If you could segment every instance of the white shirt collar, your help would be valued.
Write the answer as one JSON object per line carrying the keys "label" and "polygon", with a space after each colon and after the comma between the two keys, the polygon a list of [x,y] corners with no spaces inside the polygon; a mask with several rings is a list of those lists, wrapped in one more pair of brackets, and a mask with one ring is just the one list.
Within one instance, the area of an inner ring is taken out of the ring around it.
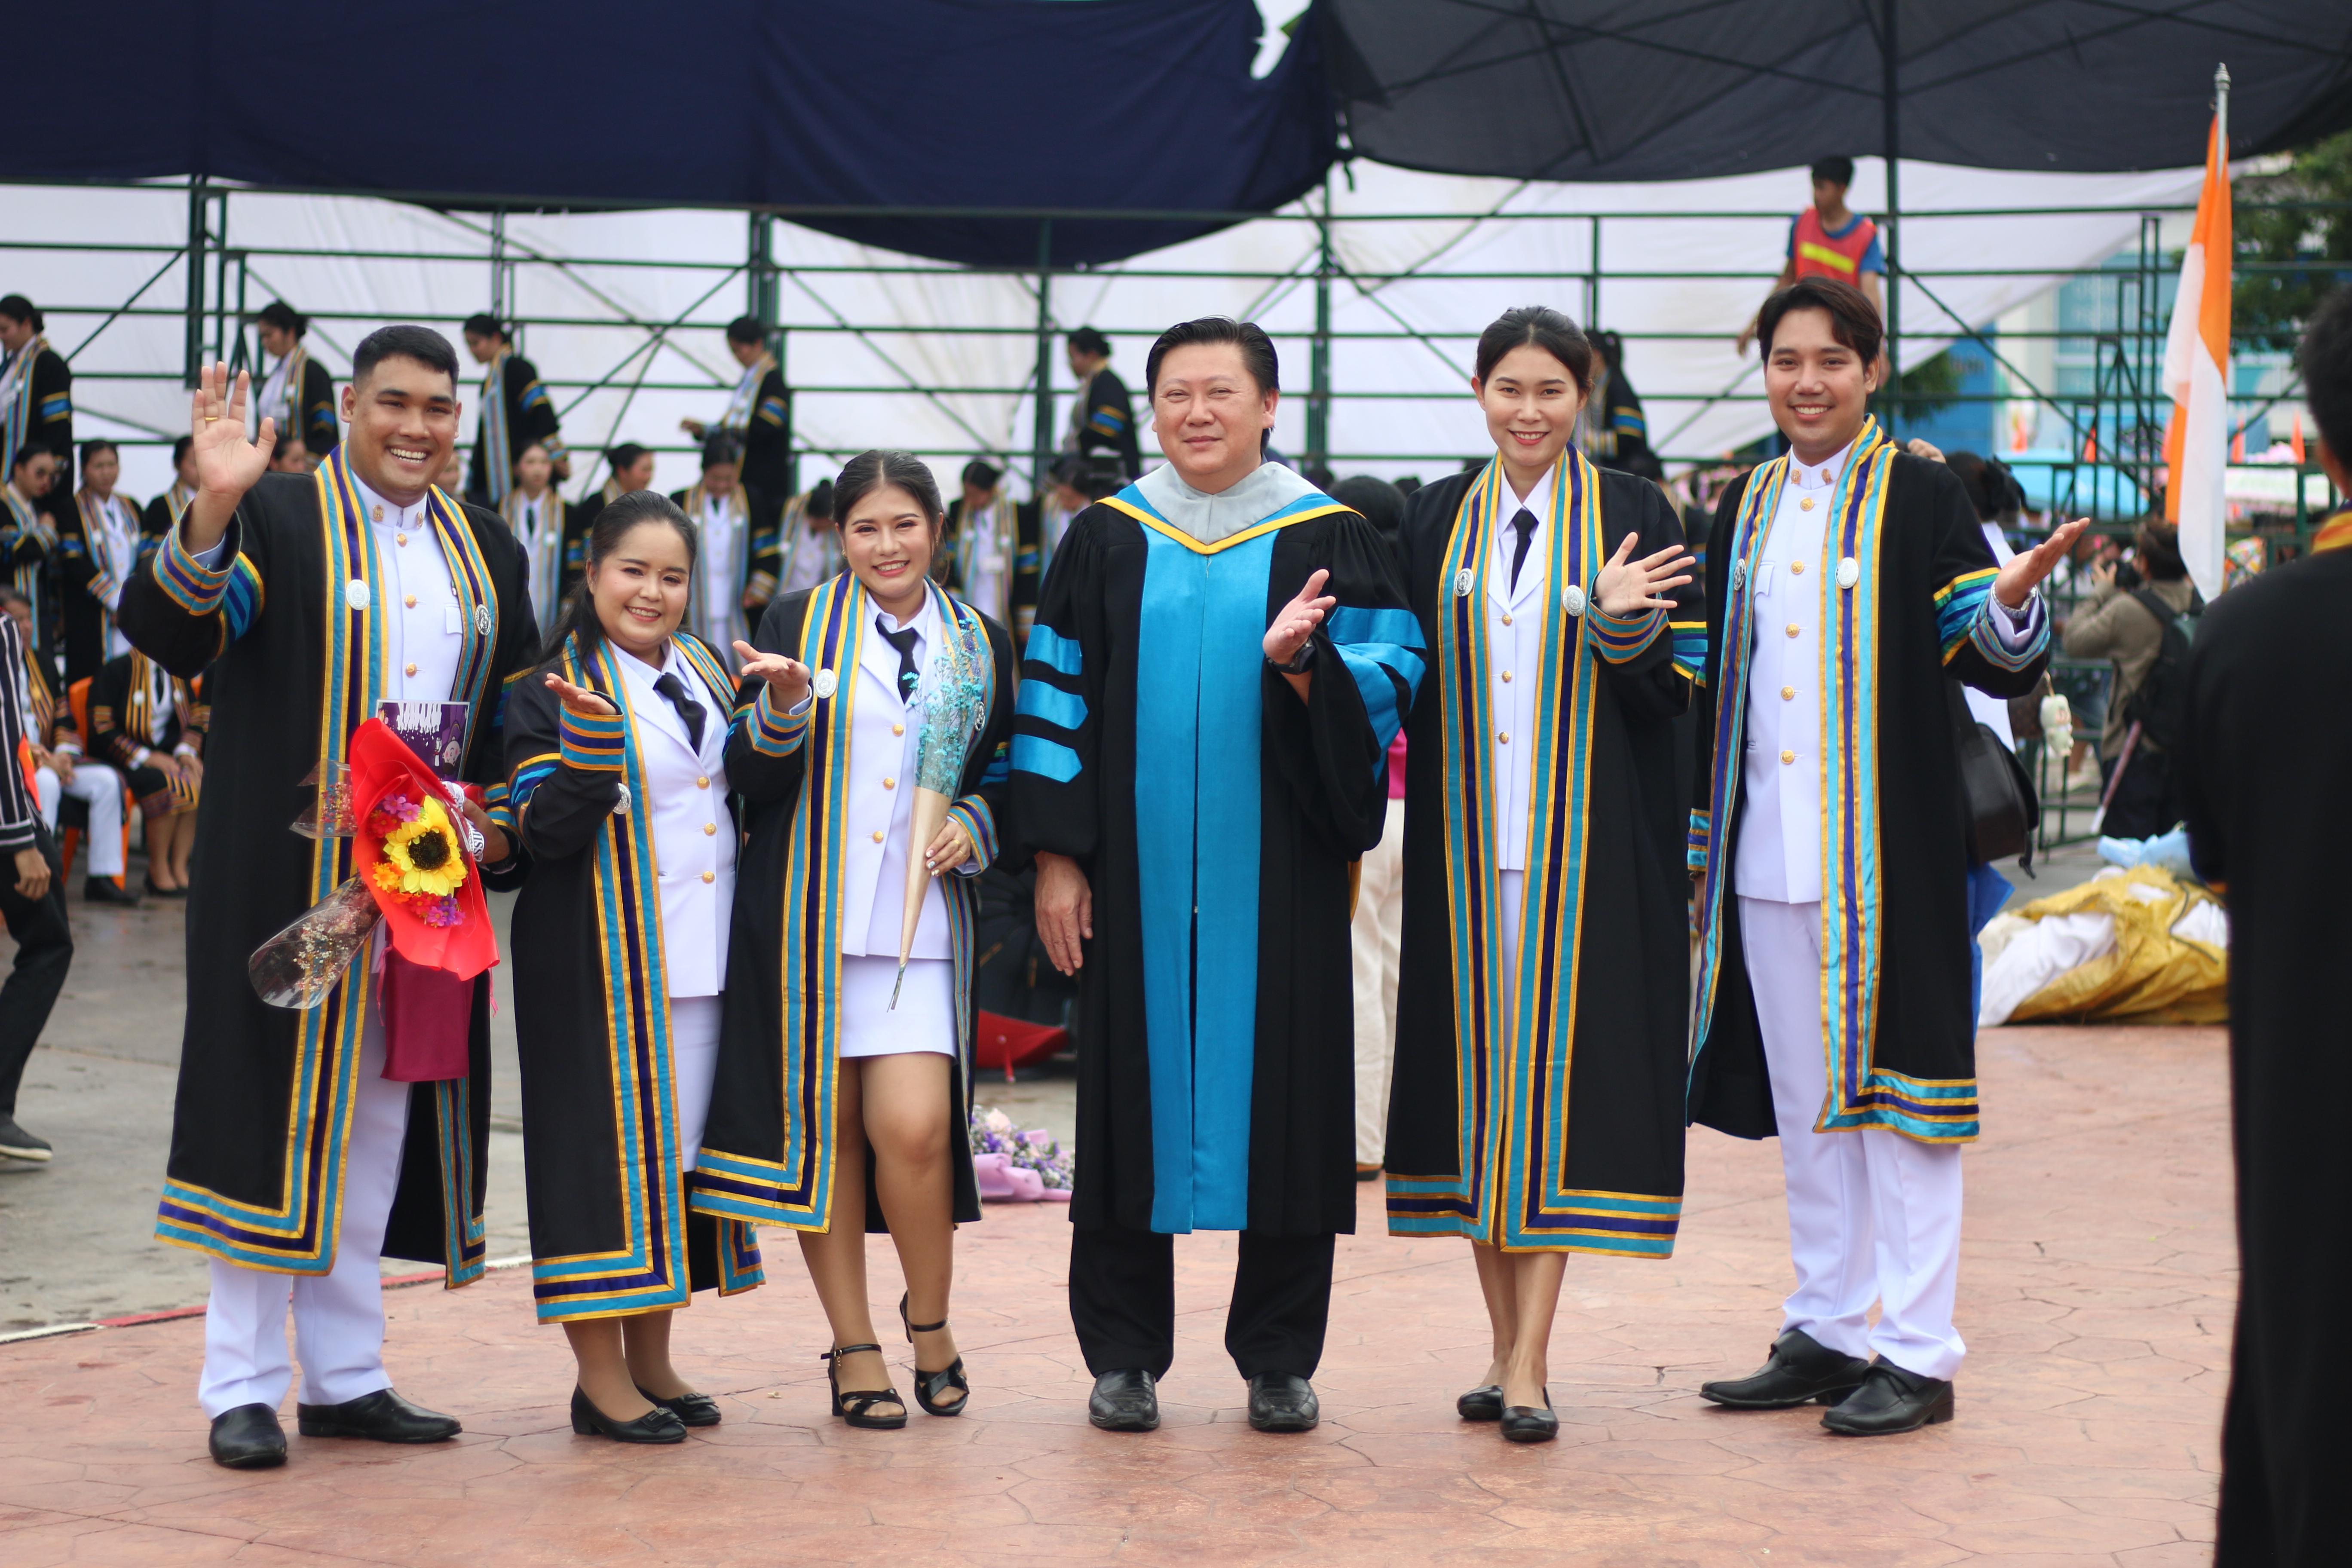
{"label": "white shirt collar", "polygon": [[877,622],[892,631],[902,630],[910,626],[917,631],[920,640],[927,644],[935,639],[938,618],[933,596],[927,590],[920,606],[913,616],[902,623],[877,605]]}
{"label": "white shirt collar", "polygon": [[1860,437],[1855,437],[1823,464],[1808,464],[1800,462],[1792,452],[1790,456],[1790,485],[1798,489],[1815,490],[1833,488],[1850,458]]}
{"label": "white shirt collar", "polygon": [[650,662],[615,644],[612,645],[614,652],[625,661],[624,669],[634,665],[649,684],[670,669],[675,661],[675,655],[671,645],[666,642],[663,647],[661,662],[657,664]]}

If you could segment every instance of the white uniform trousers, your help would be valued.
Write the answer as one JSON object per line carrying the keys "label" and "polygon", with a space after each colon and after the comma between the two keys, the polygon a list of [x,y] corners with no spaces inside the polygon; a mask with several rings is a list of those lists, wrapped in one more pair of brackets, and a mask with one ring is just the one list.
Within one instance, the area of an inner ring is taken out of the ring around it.
{"label": "white uniform trousers", "polygon": [[723,1009],[721,996],[669,997],[668,1002],[672,1055],[672,1076],[682,1173],[695,1170],[708,1116],[715,1077]]}
{"label": "white uniform trousers", "polygon": [[57,833],[61,800],[68,797],[84,801],[90,806],[86,837],[89,852],[88,873],[94,877],[117,878],[125,874],[125,827],[123,805],[123,784],[120,774],[108,765],[84,760],[77,762],[72,781],[63,781],[47,766],[35,771],[37,806],[42,819],[53,835]]}
{"label": "white uniform trousers", "polygon": [[1381,843],[1362,857],[1355,910],[1351,924],[1357,1163],[1371,1166],[1382,1163],[1394,1047],[1402,902],[1403,800],[1389,799]]}
{"label": "white uniform trousers", "polygon": [[[1799,1329],[1832,1350],[1860,1357],[1876,1355],[1918,1376],[1949,1380],[1963,1360],[1966,1348],[1952,1324],[1962,1218],[1960,1146],[1927,1143],[1883,1129],[1813,1131],[1828,1093],[1826,1053],[1821,1021],[1820,905],[1739,898],[1741,935],[1770,1079],[1784,1173],[1796,1289],[1784,1303],[1784,1330]],[[1881,1310],[1874,1329],[1866,1320],[1874,1300]]]}
{"label": "white uniform trousers", "polygon": [[382,1358],[384,1321],[381,1295],[381,1250],[398,1179],[412,1085],[382,1079],[385,1050],[381,1021],[371,1007],[357,1063],[335,1264],[329,1274],[294,1276],[213,1261],[205,1324],[205,1356],[199,1389],[200,1404],[209,1418],[250,1403],[278,1408],[291,1381],[285,1321],[291,1303],[296,1352],[302,1368],[301,1404],[337,1405],[391,1385]]}

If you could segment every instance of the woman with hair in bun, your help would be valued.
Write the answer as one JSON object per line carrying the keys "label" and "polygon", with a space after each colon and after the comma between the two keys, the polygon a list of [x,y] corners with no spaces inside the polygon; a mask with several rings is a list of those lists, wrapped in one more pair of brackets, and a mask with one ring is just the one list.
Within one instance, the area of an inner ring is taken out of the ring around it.
{"label": "woman with hair in bun", "polygon": [[[981,1217],[966,1135],[975,879],[995,858],[1013,715],[1012,646],[1005,628],[936,587],[929,574],[945,517],[929,469],[908,453],[870,451],[849,461],[833,489],[847,570],[769,605],[751,644],[737,644],[745,676],[726,760],[730,776],[750,799],[719,1065],[693,1202],[704,1214],[794,1228],[833,1331],[827,1360],[833,1414],[854,1426],[899,1429],[908,1422],[870,1319],[865,1237],[887,1228],[908,1281],[898,1315],[913,1352],[914,1398],[931,1415],[961,1415],[970,1389],[949,1323],[954,1224]],[[943,825],[913,843],[922,795],[945,808]],[[910,881],[921,888],[909,957],[904,936]]]}
{"label": "woman with hair in bun", "polygon": [[1683,862],[1686,803],[1673,763],[1672,721],[1687,705],[1704,635],[1678,520],[1657,486],[1632,473],[1597,468],[1572,441],[1595,380],[1596,355],[1582,331],[1558,310],[1533,306],[1507,311],[1480,336],[1471,386],[1496,454],[1486,466],[1417,490],[1399,534],[1409,594],[1433,665],[1409,723],[1402,973],[1386,1164],[1391,1233],[1469,1239],[1493,1331],[1493,1356],[1481,1383],[1456,1401],[1465,1420],[1498,1422],[1507,1440],[1545,1442],[1559,1431],[1546,1386],[1547,1349],[1569,1252],[1663,1258],[1671,1254],[1682,1201],[1686,955]]}
{"label": "woman with hair in bun", "polygon": [[730,1294],[761,1283],[759,1253],[749,1226],[690,1213],[688,1205],[718,1053],[738,839],[726,751],[735,683],[715,650],[679,626],[692,590],[698,540],[688,519],[661,496],[640,490],[605,506],[589,536],[586,572],[538,672],[513,688],[507,718],[509,803],[532,864],[514,910],[512,939],[535,1302],[540,1321],[563,1325],[579,1365],[570,1412],[574,1431],[631,1443],[672,1443],[722,1418],[717,1402],[692,1390],[670,1360],[671,1314],[706,1288]]}
{"label": "woman with hair in bun", "polygon": [[257,332],[263,353],[278,359],[262,383],[257,400],[259,414],[274,417],[279,435],[295,434],[311,456],[321,458],[340,443],[341,433],[332,379],[326,367],[310,357],[300,342],[307,329],[307,318],[282,300],[270,302],[256,316]]}

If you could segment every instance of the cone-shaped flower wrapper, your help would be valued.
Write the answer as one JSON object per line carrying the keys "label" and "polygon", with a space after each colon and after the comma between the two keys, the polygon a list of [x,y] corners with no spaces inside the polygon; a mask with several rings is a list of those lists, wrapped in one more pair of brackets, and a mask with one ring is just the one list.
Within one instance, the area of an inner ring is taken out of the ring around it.
{"label": "cone-shaped flower wrapper", "polygon": [[983,728],[987,715],[988,652],[979,637],[955,616],[951,605],[941,603],[942,645],[928,667],[910,705],[921,710],[917,746],[916,784],[906,856],[907,875],[898,973],[890,1005],[895,1008],[919,925],[930,878],[924,853],[944,825],[958,791],[971,744]]}

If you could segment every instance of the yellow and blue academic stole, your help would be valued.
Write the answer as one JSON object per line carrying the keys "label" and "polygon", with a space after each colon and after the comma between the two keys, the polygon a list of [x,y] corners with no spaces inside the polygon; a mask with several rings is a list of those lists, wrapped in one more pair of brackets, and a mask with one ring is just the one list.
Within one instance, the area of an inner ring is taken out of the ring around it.
{"label": "yellow and blue academic stole", "polygon": [[[300,1015],[284,1168],[284,1203],[251,1205],[192,1184],[166,1179],[157,1236],[246,1265],[307,1275],[332,1270],[359,1047],[372,1001],[372,974],[364,964],[354,966],[325,1003]],[[341,449],[315,472],[322,544],[322,676],[315,733],[322,777],[346,762],[350,733],[376,711],[389,659],[386,617],[381,613],[381,561]],[[436,489],[429,497],[427,513],[457,592],[463,621],[457,690],[471,704],[467,755],[486,727],[481,689],[497,637],[498,606],[477,542],[457,507]],[[473,1213],[469,1082],[462,1079],[436,1084],[449,1287],[463,1285],[482,1274],[485,1240],[479,1215]],[[321,901],[353,873],[349,838],[320,838],[312,852],[310,901]],[[259,605],[238,614],[240,581],[257,596],[260,584],[242,557],[245,572],[232,575],[221,608],[238,631]],[[353,581],[369,585],[361,604],[347,591]]]}
{"label": "yellow and blue academic stole", "polygon": [[764,352],[746,369],[715,427],[745,436],[754,416],[766,417],[771,424],[781,426],[782,416],[782,404],[776,399],[760,400],[759,392],[768,372],[776,368],[777,362],[772,353]]}
{"label": "yellow and blue academic stole", "polygon": [[[1514,512],[1496,458],[1465,496],[1444,552],[1437,630],[1460,1130],[1458,1177],[1390,1176],[1391,1230],[1466,1235],[1509,1247],[1555,1247],[1654,1258],[1671,1254],[1680,1197],[1571,1190],[1560,1186],[1579,987],[1585,858],[1590,832],[1590,770],[1600,661],[1624,662],[1643,651],[1663,630],[1657,611],[1624,620],[1602,614],[1588,587],[1606,562],[1599,470],[1580,453],[1565,450],[1554,469],[1536,733],[1528,737],[1531,824],[1520,931],[1504,931],[1488,738],[1495,731],[1484,609],[1496,532]],[[1517,943],[1516,987],[1508,984],[1504,944]]]}

